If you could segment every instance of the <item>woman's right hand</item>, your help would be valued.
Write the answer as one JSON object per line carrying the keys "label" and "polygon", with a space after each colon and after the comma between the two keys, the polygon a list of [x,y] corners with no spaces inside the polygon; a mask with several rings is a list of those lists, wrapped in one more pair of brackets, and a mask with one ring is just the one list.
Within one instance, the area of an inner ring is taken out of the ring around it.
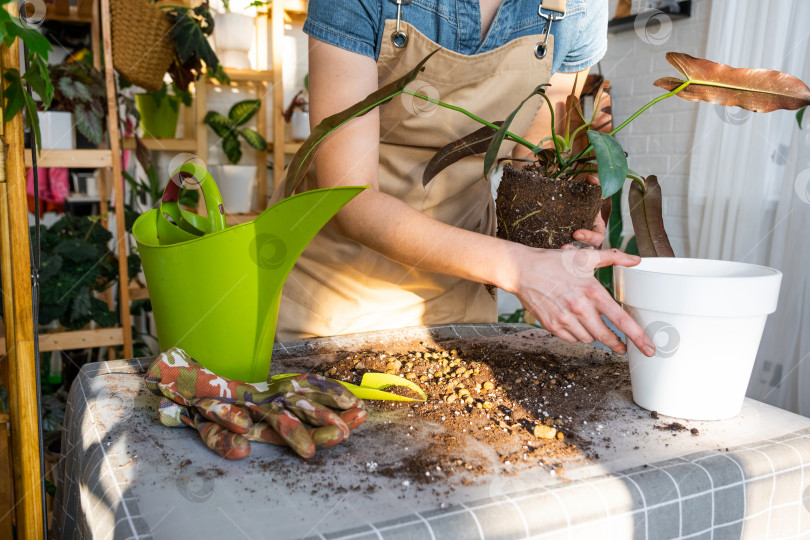
{"label": "woman's right hand", "polygon": [[605,316],[637,346],[646,356],[653,356],[655,352],[654,344],[639,325],[618,305],[594,276],[594,269],[613,265],[634,266],[640,263],[641,259],[615,249],[601,250],[566,247],[560,250],[544,250],[514,244],[515,256],[519,268],[513,292],[547,331],[568,342],[602,342],[618,354],[626,353],[626,346],[605,324],[600,315]]}

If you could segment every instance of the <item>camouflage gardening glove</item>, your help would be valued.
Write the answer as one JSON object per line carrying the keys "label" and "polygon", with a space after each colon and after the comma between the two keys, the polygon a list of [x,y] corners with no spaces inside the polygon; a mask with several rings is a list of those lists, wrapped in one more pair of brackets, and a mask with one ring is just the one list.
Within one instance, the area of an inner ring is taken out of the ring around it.
{"label": "camouflage gardening glove", "polygon": [[180,348],[172,348],[160,354],[150,366],[145,377],[147,386],[154,394],[162,396],[159,406],[159,418],[161,423],[168,426],[188,425],[197,429],[206,445],[220,455],[229,459],[242,459],[250,453],[250,441],[289,446],[302,457],[309,458],[315,454],[316,448],[332,446],[348,438],[351,430],[362,424],[366,416],[362,401],[338,382],[313,374],[302,374],[266,383],[249,384],[220,377],[204,368]]}

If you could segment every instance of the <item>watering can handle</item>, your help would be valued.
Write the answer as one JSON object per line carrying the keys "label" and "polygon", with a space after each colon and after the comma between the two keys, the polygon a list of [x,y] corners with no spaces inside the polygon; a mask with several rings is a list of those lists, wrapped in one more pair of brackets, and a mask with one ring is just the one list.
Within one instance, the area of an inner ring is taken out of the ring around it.
{"label": "watering can handle", "polygon": [[[180,215],[178,202],[181,186],[190,180],[200,187],[206,205],[208,230],[201,232],[210,233],[225,230],[225,212],[221,195],[216,183],[206,169],[194,163],[186,163],[174,171],[170,180],[167,184],[161,202],[161,212]],[[177,212],[169,212],[170,209]]]}

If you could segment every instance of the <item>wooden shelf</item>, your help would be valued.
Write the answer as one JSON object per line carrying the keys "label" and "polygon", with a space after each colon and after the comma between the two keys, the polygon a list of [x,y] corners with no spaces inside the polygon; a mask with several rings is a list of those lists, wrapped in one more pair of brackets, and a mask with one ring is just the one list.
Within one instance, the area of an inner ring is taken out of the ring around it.
{"label": "wooden shelf", "polygon": [[6,423],[10,421],[10,417],[8,413],[0,413],[0,423]]}
{"label": "wooden shelf", "polygon": [[135,286],[131,286],[129,290],[130,292],[130,300],[144,300],[149,298],[149,294],[148,289],[144,286],[139,285],[141,284],[136,284]]}
{"label": "wooden shelf", "polygon": [[[141,139],[148,150],[161,151],[195,152],[197,149],[197,139],[162,139],[147,137]],[[125,137],[123,140],[123,148],[127,150],[136,150],[135,139],[131,137]]]}
{"label": "wooden shelf", "polygon": [[246,82],[265,81],[269,82],[273,81],[274,74],[273,71],[267,70],[252,70],[225,68],[225,72],[233,82]]}
{"label": "wooden shelf", "polygon": [[[40,334],[39,339],[39,348],[40,352],[60,350],[66,350],[123,345],[123,332],[121,327],[109,328]],[[0,337],[0,354],[6,354],[5,337]]]}
{"label": "wooden shelf", "polygon": [[[41,150],[37,160],[37,166],[47,168],[56,167],[79,168],[111,168],[113,163],[111,150]],[[26,167],[32,167],[33,163],[30,149],[26,149],[24,156]]]}

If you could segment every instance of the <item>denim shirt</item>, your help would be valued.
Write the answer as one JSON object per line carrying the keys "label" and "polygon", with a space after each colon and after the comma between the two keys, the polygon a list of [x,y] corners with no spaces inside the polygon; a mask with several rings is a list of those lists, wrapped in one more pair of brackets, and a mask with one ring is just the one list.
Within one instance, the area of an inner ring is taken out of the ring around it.
{"label": "denim shirt", "polygon": [[[504,0],[482,42],[479,2],[471,0],[414,0],[402,6],[402,20],[409,23],[426,36],[443,47],[465,55],[472,55],[492,50],[522,36],[544,33],[548,21],[537,13],[541,0]],[[392,0],[310,0],[307,18],[303,29],[309,36],[344,49],[377,59],[383,39],[390,38],[382,35],[385,20],[398,18],[396,2]],[[592,66],[604,56],[607,48],[607,0],[568,0],[564,19],[553,23],[551,27],[554,43],[552,72],[576,72]]]}

